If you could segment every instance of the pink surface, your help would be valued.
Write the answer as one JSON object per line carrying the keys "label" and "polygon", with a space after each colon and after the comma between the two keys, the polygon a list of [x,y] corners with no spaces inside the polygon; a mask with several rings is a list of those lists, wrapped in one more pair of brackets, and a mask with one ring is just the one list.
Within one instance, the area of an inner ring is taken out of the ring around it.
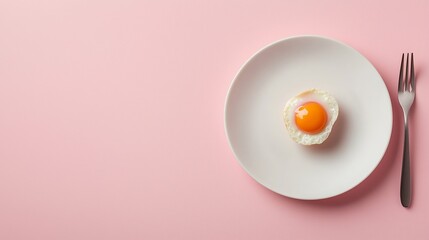
{"label": "pink surface", "polygon": [[[123,239],[428,239],[427,218],[429,211],[429,150],[427,146],[429,109],[423,105],[429,101],[429,78],[427,68],[429,61],[428,1],[343,1],[337,0],[315,1],[148,1],[2,0],[0,4],[0,239],[10,240],[27,239]],[[354,190],[335,198],[310,202],[294,200],[270,192],[249,177],[234,159],[226,140],[223,123],[224,100],[231,81],[241,65],[256,51],[270,42],[299,34],[318,34],[343,41],[363,53],[376,67],[384,79],[391,94],[394,112],[394,128],[390,146],[381,164],[371,176]],[[403,209],[399,200],[399,189],[402,136],[402,117],[395,93],[401,52],[415,52],[417,76],[417,98],[411,117],[411,145],[414,195],[411,209]]]}

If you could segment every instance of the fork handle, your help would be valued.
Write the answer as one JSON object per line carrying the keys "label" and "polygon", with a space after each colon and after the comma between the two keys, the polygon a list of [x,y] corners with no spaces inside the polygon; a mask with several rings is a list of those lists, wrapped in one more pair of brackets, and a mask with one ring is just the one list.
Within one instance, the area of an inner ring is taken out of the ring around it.
{"label": "fork handle", "polygon": [[403,207],[408,207],[410,206],[411,198],[411,186],[410,165],[410,161],[409,144],[408,125],[406,120],[405,125],[404,143],[403,156],[402,166],[401,181],[401,187],[400,192],[401,202]]}

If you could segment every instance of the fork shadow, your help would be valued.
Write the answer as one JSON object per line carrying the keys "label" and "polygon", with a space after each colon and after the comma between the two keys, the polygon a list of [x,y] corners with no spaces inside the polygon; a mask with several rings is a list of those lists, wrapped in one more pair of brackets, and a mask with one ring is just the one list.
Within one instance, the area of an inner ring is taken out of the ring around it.
{"label": "fork shadow", "polygon": [[[414,130],[413,128],[415,120],[415,112],[419,111],[417,110],[419,106],[418,96],[418,92],[419,88],[418,89],[419,76],[421,76],[422,70],[424,73],[424,69],[416,66],[415,70],[416,96],[413,105],[410,110],[409,115],[410,129],[410,133],[409,137],[410,145],[409,144],[410,151],[411,165],[410,163],[411,185],[411,203],[409,208],[413,208],[413,201],[415,198],[415,191],[413,191],[413,187],[415,184],[415,174],[413,174],[414,170],[418,168],[418,161],[413,161],[413,153],[417,152],[416,145],[412,143],[414,142],[417,137],[418,133],[417,131],[412,131]],[[402,157],[400,160],[402,161]]]}

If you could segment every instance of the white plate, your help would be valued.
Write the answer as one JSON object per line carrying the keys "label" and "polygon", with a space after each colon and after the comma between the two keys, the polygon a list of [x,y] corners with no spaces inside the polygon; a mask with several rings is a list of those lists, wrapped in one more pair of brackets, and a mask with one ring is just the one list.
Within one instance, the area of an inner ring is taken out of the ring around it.
{"label": "white plate", "polygon": [[[392,108],[389,93],[380,75],[369,61],[354,49],[340,42],[317,36],[298,36],[278,41],[257,52],[241,69],[233,81],[227,97],[225,109],[225,127],[231,148],[244,169],[259,183],[275,192],[295,199],[322,199],[338,195],[353,188],[361,182],[374,170],[381,160],[388,146],[392,129]],[[337,99],[340,110],[338,119],[329,138],[322,145],[302,146],[292,141],[286,131],[282,117],[283,108],[288,99],[301,92],[311,88],[316,88],[328,91]]]}

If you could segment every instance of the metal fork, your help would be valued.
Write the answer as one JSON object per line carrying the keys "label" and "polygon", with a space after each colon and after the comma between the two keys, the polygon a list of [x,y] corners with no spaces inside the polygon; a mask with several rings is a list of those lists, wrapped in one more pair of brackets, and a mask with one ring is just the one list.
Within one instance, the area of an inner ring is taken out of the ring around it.
{"label": "metal fork", "polygon": [[400,192],[401,202],[403,207],[409,207],[411,200],[411,187],[410,164],[409,142],[408,125],[408,113],[414,101],[415,97],[415,77],[414,66],[413,53],[411,53],[410,68],[409,67],[409,52],[406,56],[405,77],[404,74],[404,54],[402,54],[401,66],[399,75],[398,92],[398,99],[401,106],[403,110],[404,116],[404,131],[404,140],[403,159],[402,163],[401,184]]}

